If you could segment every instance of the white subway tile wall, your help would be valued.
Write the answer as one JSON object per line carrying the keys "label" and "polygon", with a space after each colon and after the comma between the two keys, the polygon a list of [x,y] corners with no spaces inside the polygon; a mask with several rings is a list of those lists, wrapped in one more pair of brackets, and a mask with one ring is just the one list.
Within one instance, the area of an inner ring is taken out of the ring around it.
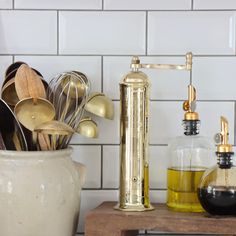
{"label": "white subway tile wall", "polygon": [[54,11],[34,11],[36,10],[28,11],[0,10],[0,17],[1,21],[0,28],[1,35],[0,36],[0,52],[3,54],[56,54],[57,50],[57,13]]}
{"label": "white subway tile wall", "polygon": [[205,55],[215,55],[219,54],[234,55],[235,53],[235,12],[204,12],[187,11],[183,12],[150,12],[148,15],[148,54],[153,55],[161,55],[165,54],[169,55],[176,54],[183,54],[187,51],[192,51],[196,54]]}
{"label": "white subway tile wall", "polygon": [[194,2],[193,8],[196,9],[217,9],[221,10],[223,9],[227,9],[231,10],[236,9],[236,1],[234,0],[194,0],[193,4]]}
{"label": "white subway tile wall", "polygon": [[104,9],[109,10],[190,10],[191,8],[191,0],[180,0],[176,1],[170,0],[145,0],[147,1],[141,0],[118,0],[120,1],[114,0],[105,0],[104,3]]}
{"label": "white subway tile wall", "polygon": [[[182,90],[189,84],[189,72],[185,71],[161,70],[143,70],[149,76],[151,84],[151,93],[150,95],[151,99],[166,100],[182,100],[186,98],[186,90]],[[125,57],[105,56],[103,62],[104,67],[103,80],[103,91],[113,99],[119,99],[119,86],[117,86],[123,76],[130,70],[129,66],[131,61],[131,57]],[[174,63],[185,64],[185,57],[183,56],[181,57],[140,57],[140,60],[144,63],[157,63],[176,64]],[[178,86],[175,84],[178,83]],[[170,82],[173,81],[173,83]]]}
{"label": "white subway tile wall", "polygon": [[[193,68],[191,79],[197,89],[197,107],[201,120],[201,134],[211,137],[219,131],[220,125],[219,118],[221,114],[228,118],[230,127],[230,142],[236,145],[235,135],[236,129],[235,119],[236,101],[236,27],[235,23],[236,9],[236,0],[120,0],[43,0],[39,1],[27,0],[0,0],[0,77],[3,81],[6,68],[14,61],[24,61],[41,72],[47,81],[62,72],[70,70],[78,70],[86,74],[92,83],[92,91],[100,91],[106,93],[114,100],[115,110],[115,121],[106,120],[92,116],[98,123],[100,135],[98,139],[90,139],[75,135],[71,142],[74,148],[73,159],[85,164],[87,168],[87,176],[82,196],[80,220],[78,230],[79,235],[83,234],[84,228],[85,214],[91,209],[97,206],[104,201],[118,201],[119,172],[119,81],[128,72],[132,55],[139,55],[142,63],[161,63],[182,64],[186,61],[184,55],[188,50],[194,53]],[[185,71],[143,70],[149,76],[151,83],[150,124],[150,194],[152,202],[165,202],[166,187],[167,145],[170,139],[183,133],[182,124],[183,115],[182,103],[187,97],[187,86],[190,81],[190,73]]]}
{"label": "white subway tile wall", "polygon": [[131,54],[145,54],[145,30],[146,18],[144,12],[101,12],[103,11],[95,12],[68,12],[64,11],[59,13],[59,52],[62,54]]}
{"label": "white subway tile wall", "polygon": [[0,0],[0,8],[3,9],[11,9],[13,4],[13,1],[9,0]]}
{"label": "white subway tile wall", "polygon": [[15,56],[15,61],[25,61],[33,67],[40,71],[44,77],[45,80],[49,82],[52,78],[58,75],[58,73],[66,71],[75,70],[81,71],[86,74],[89,78],[91,82],[91,91],[101,91],[101,79],[102,81],[101,74],[101,56],[31,56],[25,55],[27,56]]}
{"label": "white subway tile wall", "polygon": [[38,1],[32,0],[15,0],[15,8],[24,9],[62,9],[60,10],[69,9],[75,9],[79,10],[84,9],[91,9],[89,10],[96,9],[102,9],[102,1],[100,0],[42,0]]}

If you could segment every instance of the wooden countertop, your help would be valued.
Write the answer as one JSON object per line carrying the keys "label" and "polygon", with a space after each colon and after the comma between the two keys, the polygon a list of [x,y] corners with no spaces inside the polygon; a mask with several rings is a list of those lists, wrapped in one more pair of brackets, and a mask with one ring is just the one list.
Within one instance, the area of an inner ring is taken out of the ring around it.
{"label": "wooden countertop", "polygon": [[138,235],[138,230],[153,230],[157,231],[181,233],[224,234],[236,234],[236,216],[212,216],[207,213],[189,213],[175,212],[168,210],[165,204],[153,204],[156,210],[143,212],[124,212],[112,209],[116,204],[116,202],[105,202],[87,214],[85,224],[85,236],[119,236]]}

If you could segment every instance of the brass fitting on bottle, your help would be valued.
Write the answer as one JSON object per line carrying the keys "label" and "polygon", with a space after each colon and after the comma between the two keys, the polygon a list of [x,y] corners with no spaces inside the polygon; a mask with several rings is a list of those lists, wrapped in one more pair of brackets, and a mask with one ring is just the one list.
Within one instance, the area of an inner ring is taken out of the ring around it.
{"label": "brass fitting on bottle", "polygon": [[189,85],[188,88],[188,100],[184,101],[183,106],[183,110],[187,112],[184,115],[184,120],[199,120],[199,116],[197,112],[195,112],[196,106],[196,90],[194,86],[193,85]]}
{"label": "brass fitting on bottle", "polygon": [[220,144],[217,145],[217,152],[222,153],[228,153],[232,152],[232,145],[230,144],[228,144],[228,138],[229,134],[228,129],[228,122],[226,118],[222,116],[221,116],[220,120],[221,124],[221,132],[215,135],[215,141]]}

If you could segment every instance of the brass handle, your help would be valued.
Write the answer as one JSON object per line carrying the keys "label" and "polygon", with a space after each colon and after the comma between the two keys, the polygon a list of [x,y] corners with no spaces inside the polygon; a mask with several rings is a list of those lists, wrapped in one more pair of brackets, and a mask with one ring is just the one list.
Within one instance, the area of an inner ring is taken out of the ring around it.
{"label": "brass handle", "polygon": [[189,51],[186,55],[186,63],[183,65],[164,64],[144,64],[140,63],[140,60],[138,56],[134,56],[132,59],[130,68],[131,67],[133,70],[137,70],[141,68],[150,69],[166,69],[183,70],[187,70],[191,71],[192,69],[192,60],[193,54],[190,52]]}

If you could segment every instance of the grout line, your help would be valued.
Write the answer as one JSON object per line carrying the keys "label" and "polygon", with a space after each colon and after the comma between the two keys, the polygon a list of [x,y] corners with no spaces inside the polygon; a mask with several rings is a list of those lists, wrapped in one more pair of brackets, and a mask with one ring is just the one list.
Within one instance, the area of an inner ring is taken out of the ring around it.
{"label": "grout line", "polygon": [[[61,56],[65,56],[65,57],[69,56],[76,57],[80,56],[81,57],[101,57],[99,56],[108,57],[132,57],[132,56],[137,53],[134,52],[133,54],[101,54],[103,55],[99,54],[58,54]],[[151,55],[139,54],[140,57],[183,57],[186,55],[184,54],[175,54],[166,55],[162,54],[158,55]],[[200,55],[194,54],[194,57],[200,57],[198,58],[205,57],[213,58],[220,57],[236,57],[236,55],[215,55],[204,55],[198,54]],[[14,55],[21,56],[54,56],[58,55],[54,53],[53,54],[49,54],[45,53],[41,54],[34,53],[24,54],[18,54],[20,53]],[[0,53],[0,56],[7,56],[12,55],[11,53]]]}
{"label": "grout line", "polygon": [[[204,99],[200,99],[196,101],[199,102],[235,102],[235,100],[216,100]],[[149,101],[154,102],[182,102],[185,100],[170,100],[166,99],[160,100],[162,99],[152,99]]]}
{"label": "grout line", "polygon": [[102,190],[103,188],[103,145],[101,145],[101,186],[100,184]]}
{"label": "grout line", "polygon": [[195,10],[194,9],[194,0],[191,0],[191,11]]}
{"label": "grout line", "polygon": [[16,62],[15,61],[15,55],[12,55],[12,63]]}
{"label": "grout line", "polygon": [[[52,9],[44,8],[14,8],[12,9],[0,8],[0,10],[13,11],[11,10],[20,11],[55,11],[59,10],[65,12],[65,11],[72,12],[85,12],[83,11],[92,12],[146,12],[144,11],[153,12],[192,12],[192,9],[173,9],[155,9],[157,10],[151,9],[146,9],[138,10],[140,9],[135,10],[129,9],[85,9],[66,9],[50,8]],[[236,7],[235,9],[195,9],[194,12],[232,12],[236,11]]]}
{"label": "grout line", "polygon": [[[107,191],[105,190],[112,191],[116,191],[120,189],[116,187],[117,188],[105,188],[101,187],[99,188],[82,188],[83,191],[93,191],[102,190]],[[168,189],[164,188],[149,188],[149,190],[154,191],[165,191]]]}
{"label": "grout line", "polygon": [[[100,145],[105,146],[117,146],[121,145],[117,143],[116,144],[112,143],[100,143],[96,144],[90,143],[81,143],[83,144],[79,143],[80,144],[74,143],[70,143],[71,146],[102,146]],[[161,143],[163,144],[159,143],[155,144],[156,143],[149,143],[149,146],[166,146],[169,144],[165,143]]]}
{"label": "grout line", "polygon": [[146,22],[145,27],[145,55],[149,54],[148,53],[148,11],[146,11],[146,20],[145,24]]}
{"label": "grout line", "polygon": [[234,107],[234,147],[236,144],[236,124],[235,120],[236,116],[236,102],[235,100]]}
{"label": "grout line", "polygon": [[101,91],[103,94],[104,90],[104,82],[103,75],[104,77],[103,68],[104,63],[103,59],[104,59],[102,55],[101,57]]}
{"label": "grout line", "polygon": [[70,145],[75,146],[97,146],[104,145],[111,146],[115,146],[120,145],[118,143],[114,144],[115,143],[93,143],[95,144],[91,143],[78,143],[80,144],[76,143],[70,143]]}
{"label": "grout line", "polygon": [[[100,145],[105,146],[112,146],[116,147],[120,145],[121,144],[116,143],[118,144],[110,143],[104,143],[94,144],[90,143],[78,144],[70,143],[71,146],[102,146]],[[156,147],[154,146],[161,147],[168,146],[168,144],[166,143],[149,143],[150,148],[151,147],[153,146]],[[236,146],[236,142],[235,145],[232,146]]]}
{"label": "grout line", "polygon": [[81,189],[84,191],[91,191],[91,190],[95,191],[99,190],[103,190],[101,187],[97,188],[91,188],[85,187]]}
{"label": "grout line", "polygon": [[[185,100],[183,99],[150,99],[150,102],[182,102]],[[217,100],[211,99],[198,99],[197,102],[235,102],[235,100],[229,100],[231,99],[225,100],[219,100],[215,99]],[[117,99],[112,99],[113,102],[118,102],[121,100]]]}
{"label": "grout line", "polygon": [[12,0],[12,10],[16,9],[15,8],[15,0]]}
{"label": "grout line", "polygon": [[59,55],[59,11],[57,11],[57,55]]}
{"label": "grout line", "polygon": [[104,0],[102,0],[102,10],[104,10]]}

